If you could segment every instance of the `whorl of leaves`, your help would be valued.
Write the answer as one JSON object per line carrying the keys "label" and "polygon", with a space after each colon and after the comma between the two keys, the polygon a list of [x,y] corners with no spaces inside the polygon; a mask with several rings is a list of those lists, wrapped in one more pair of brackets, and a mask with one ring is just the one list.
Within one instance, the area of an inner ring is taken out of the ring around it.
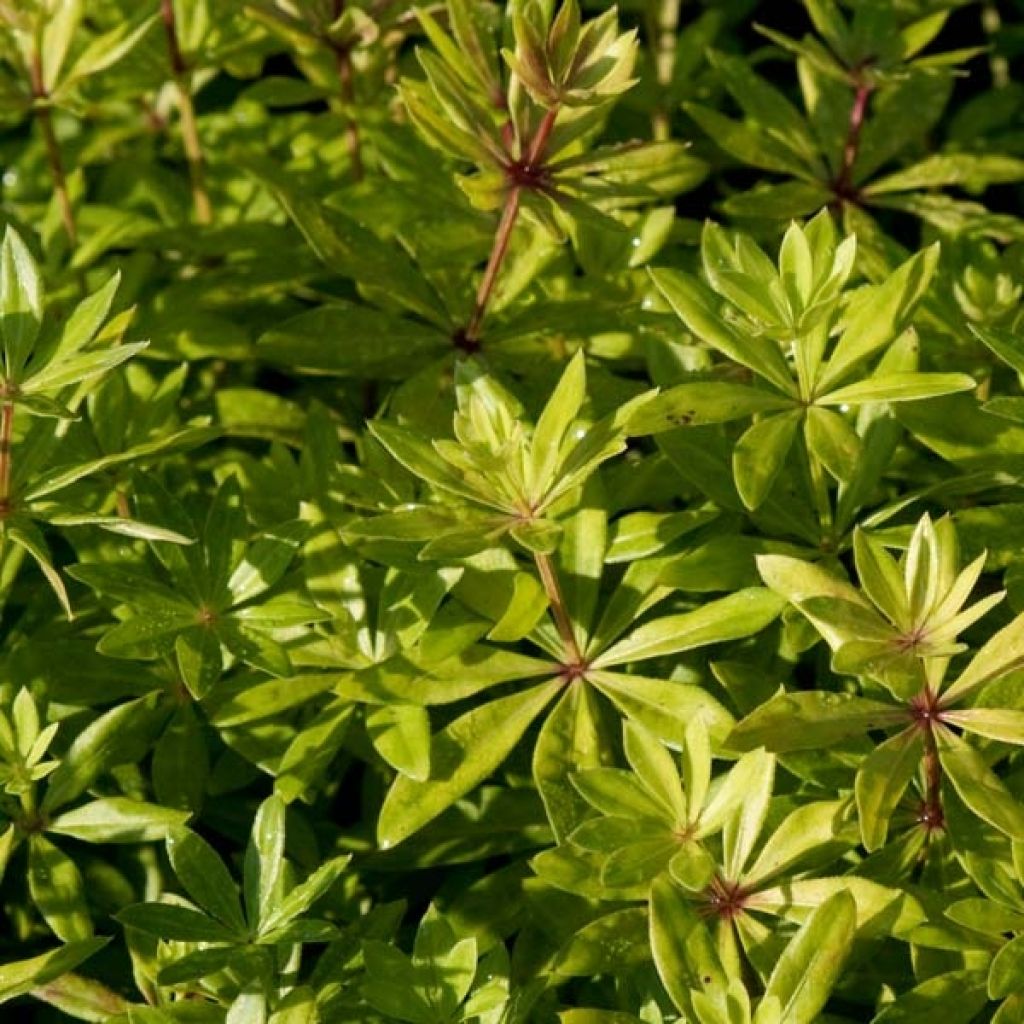
{"label": "whorl of leaves", "polygon": [[1024,1005],[1024,20],[1013,4],[956,0],[508,0],[0,0],[0,1016],[42,1024],[1021,1024]]}

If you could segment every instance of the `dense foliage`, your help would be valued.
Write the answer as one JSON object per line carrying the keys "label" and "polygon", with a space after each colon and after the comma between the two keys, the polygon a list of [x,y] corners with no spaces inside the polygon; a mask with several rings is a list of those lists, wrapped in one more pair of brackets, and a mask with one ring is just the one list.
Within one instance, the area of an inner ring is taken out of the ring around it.
{"label": "dense foliage", "polygon": [[1018,0],[622,0],[312,0],[0,0],[0,208],[0,992],[3,1020],[132,1024],[803,1024],[1024,1023],[1024,161],[1024,10]]}

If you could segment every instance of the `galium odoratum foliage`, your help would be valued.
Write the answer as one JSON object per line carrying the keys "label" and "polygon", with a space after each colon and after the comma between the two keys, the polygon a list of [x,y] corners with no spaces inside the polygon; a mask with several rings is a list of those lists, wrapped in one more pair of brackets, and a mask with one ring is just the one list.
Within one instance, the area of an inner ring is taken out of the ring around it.
{"label": "galium odoratum foliage", "polygon": [[[975,382],[966,374],[919,371],[919,343],[911,325],[913,314],[933,275],[939,253],[932,247],[901,264],[881,285],[847,288],[856,257],[856,235],[839,240],[830,214],[823,210],[805,228],[793,222],[784,235],[776,266],[751,237],[728,232],[709,221],[702,234],[701,251],[704,280],[676,269],[652,270],[654,284],[689,330],[728,360],[697,382],[678,384],[657,397],[632,422],[634,432],[655,433],[678,427],[755,420],[737,439],[732,451],[732,468],[738,493],[746,509],[755,510],[765,502],[783,471],[797,437],[808,495],[817,513],[821,543],[835,550],[857,507],[832,497],[829,480],[855,494],[874,467],[862,453],[863,439],[848,411],[885,403],[916,401],[972,388]],[[740,367],[755,378],[749,385],[732,379]]]}
{"label": "galium odoratum foliage", "polygon": [[5,1021],[186,1024],[1011,1024],[1024,1011],[1024,772],[1021,759],[1024,502],[1020,17],[1010,6],[934,0],[707,3],[454,0],[0,0],[0,350],[0,1001]]}
{"label": "galium odoratum foliage", "polygon": [[484,320],[521,211],[556,238],[571,234],[578,247],[586,245],[586,230],[595,228],[628,240],[630,236],[610,213],[694,186],[704,177],[705,166],[673,141],[594,148],[586,146],[613,103],[637,81],[632,77],[638,49],[635,32],[621,32],[614,5],[590,21],[582,21],[578,0],[566,0],[558,6],[538,0],[510,5],[507,45],[498,46],[493,25],[466,0],[449,0],[446,11],[452,35],[446,34],[430,11],[416,11],[433,49],[417,51],[426,80],[404,79],[401,84],[403,101],[416,127],[432,146],[474,167],[473,174],[459,176],[458,182],[476,208],[501,211],[488,263],[480,282],[471,315],[457,336],[459,346],[472,351],[480,346]]}
{"label": "galium odoratum foliage", "polygon": [[17,558],[14,549],[28,555],[38,565],[69,617],[72,611],[64,582],[55,567],[41,526],[93,525],[124,536],[158,538],[173,543],[188,543],[188,538],[172,530],[144,524],[106,509],[82,507],[76,502],[74,485],[105,469],[110,460],[89,459],[71,463],[61,458],[60,440],[66,423],[79,417],[78,408],[98,379],[145,348],[146,342],[122,342],[122,336],[130,323],[130,312],[108,318],[119,280],[115,275],[93,295],[83,300],[61,325],[46,316],[46,294],[37,263],[18,233],[8,228],[0,252],[0,333],[3,345],[3,371],[0,380],[0,536],[5,544],[7,561]]}
{"label": "galium odoratum foliage", "polygon": [[960,635],[1003,599],[1001,591],[968,604],[984,565],[984,554],[960,570],[956,532],[948,516],[934,524],[927,515],[918,522],[898,563],[881,540],[859,529],[853,542],[860,590],[818,566],[780,555],[759,556],[758,565],[765,582],[806,616],[833,650],[832,671],[863,680],[863,692],[815,690],[779,694],[744,719],[735,729],[729,743],[739,749],[760,743],[775,751],[815,748],[872,732],[898,732],[878,744],[857,768],[855,792],[864,846],[873,851],[885,843],[890,818],[915,778],[920,782],[918,844],[944,828],[943,788],[951,786],[969,810],[1017,842],[1024,840],[1024,820],[1018,803],[988,765],[993,755],[983,755],[960,734],[965,733],[1012,745],[1024,743],[1024,716],[1018,708],[978,701],[986,689],[1020,666],[1024,616],[1018,616],[992,636],[950,681],[949,663],[966,649]]}
{"label": "galium odoratum foliage", "polygon": [[[425,662],[412,651],[414,673],[446,683],[435,697],[421,694],[376,667],[352,693],[372,700],[381,688],[406,693],[419,705],[475,696],[480,705],[452,721],[431,742],[421,761],[432,766],[426,780],[401,771],[385,800],[377,835],[390,846],[420,828],[496,769],[531,725],[554,702],[532,756],[534,776],[559,834],[571,827],[580,809],[567,775],[579,762],[601,756],[599,694],[624,716],[647,722],[656,735],[679,741],[684,723],[666,709],[692,700],[719,733],[732,718],[719,702],[698,687],[674,685],[631,673],[637,663],[716,643],[740,639],[760,630],[777,616],[782,603],[765,588],[751,587],[687,611],[661,616],[630,630],[634,614],[665,599],[672,589],[659,586],[657,573],[627,575],[601,615],[597,603],[607,542],[606,518],[580,506],[580,498],[602,464],[623,450],[628,421],[650,396],[643,395],[598,421],[587,423],[585,360],[574,356],[534,426],[529,425],[518,402],[473,360],[459,365],[453,437],[427,444],[395,424],[375,423],[370,429],[388,451],[442,500],[407,505],[348,527],[346,537],[372,554],[382,542],[412,548],[419,562],[464,560],[468,567],[453,592],[468,608],[466,640],[445,645],[447,658]],[[489,565],[510,579],[511,603],[505,605],[480,570]],[[491,700],[490,687],[512,680],[529,681],[527,689]],[[566,723],[575,719],[593,740],[565,740]],[[505,643],[525,639],[536,652],[528,658],[507,649]],[[472,643],[482,635],[473,625],[480,615],[494,617],[485,628],[490,644]],[[429,628],[419,644],[420,652],[433,641]]]}

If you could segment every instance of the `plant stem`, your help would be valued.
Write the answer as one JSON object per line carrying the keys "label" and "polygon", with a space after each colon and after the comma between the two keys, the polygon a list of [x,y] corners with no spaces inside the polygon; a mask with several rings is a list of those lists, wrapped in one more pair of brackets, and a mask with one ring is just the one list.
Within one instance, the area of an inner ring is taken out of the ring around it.
{"label": "plant stem", "polygon": [[[513,183],[506,195],[505,201],[486,268],[477,291],[473,312],[465,331],[465,340],[474,344],[479,342],[479,333],[503,263],[520,210],[522,185]],[[535,172],[542,160],[559,112],[557,107],[546,112],[528,148],[525,160],[519,167],[520,172]]]}
{"label": "plant stem", "polygon": [[924,731],[924,741],[925,745],[924,764],[926,780],[926,791],[924,808],[922,819],[930,831],[944,827],[944,815],[941,799],[941,765],[933,728],[929,724]]}
{"label": "plant stem", "polygon": [[807,455],[808,465],[815,505],[821,530],[821,543],[822,549],[831,551],[835,545],[834,524],[831,503],[825,471],[820,461],[809,449]]}
{"label": "plant stem", "polygon": [[496,231],[487,265],[477,291],[473,313],[466,329],[466,339],[474,343],[479,341],[479,332],[496,283],[499,272],[507,251],[511,237],[518,215],[520,204],[520,187],[514,186],[507,194],[498,227]]}
{"label": "plant stem", "polygon": [[7,400],[0,405],[0,518],[6,518],[10,510],[12,467],[13,426],[15,407],[13,401]]}
{"label": "plant stem", "polygon": [[[341,99],[350,112],[353,108],[355,100],[353,70],[350,52],[348,46],[333,45],[337,70],[341,88]],[[364,178],[364,170],[361,153],[361,140],[358,124],[349,112],[345,114],[346,128],[346,144],[350,159],[353,177],[357,182]]]}
{"label": "plant stem", "polygon": [[580,667],[583,662],[554,564],[549,554],[535,553],[535,563],[548,599],[556,627],[565,648],[566,659],[569,666]]}
{"label": "plant stem", "polygon": [[858,70],[856,80],[856,88],[850,114],[841,167],[833,186],[837,198],[842,201],[849,201],[856,198],[856,191],[853,184],[853,169],[859,152],[861,135],[869,101],[873,87]]}
{"label": "plant stem", "polygon": [[47,104],[48,94],[44,81],[40,54],[36,50],[31,57],[30,72],[32,93],[38,104],[35,112],[46,151],[51,175],[64,229],[72,249],[77,248],[78,238],[77,225],[68,189],[62,154],[53,126],[51,111]]}
{"label": "plant stem", "polygon": [[188,68],[180,49],[173,0],[161,0],[161,15],[165,29],[172,72],[177,92],[183,145],[188,166],[196,220],[205,225],[212,223],[213,211],[205,183],[204,156],[198,132],[194,105],[191,93]]}
{"label": "plant stem", "polygon": [[[361,153],[361,139],[358,125],[350,113],[355,103],[353,68],[349,46],[329,39],[327,41],[335,56],[336,67],[340,85],[340,93],[342,101],[348,111],[346,115],[346,143],[351,163],[353,176],[357,182],[364,178],[364,170]],[[337,21],[341,16],[345,7],[345,0],[333,0],[332,11],[332,21]]]}
{"label": "plant stem", "polygon": [[672,82],[675,67],[680,0],[660,0],[651,17],[648,30],[659,93],[658,101],[652,115],[652,132],[655,140],[668,140],[671,136],[671,113],[667,95]]}

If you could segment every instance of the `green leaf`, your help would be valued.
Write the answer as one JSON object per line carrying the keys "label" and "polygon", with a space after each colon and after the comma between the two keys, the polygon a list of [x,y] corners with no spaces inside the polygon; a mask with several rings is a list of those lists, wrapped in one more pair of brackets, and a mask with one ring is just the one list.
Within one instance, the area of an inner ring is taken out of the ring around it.
{"label": "green leaf", "polygon": [[772,973],[765,991],[765,997],[778,999],[782,1007],[781,1019],[790,1024],[811,1024],[823,1008],[852,948],[856,924],[856,905],[848,892],[839,891],[818,908],[792,939]]}
{"label": "green leaf", "polygon": [[185,828],[175,828],[169,832],[166,841],[167,854],[176,877],[192,900],[204,911],[237,934],[245,934],[245,923],[239,900],[238,888],[224,863],[216,853],[200,836]]}
{"label": "green leaf", "polygon": [[708,57],[721,77],[725,86],[749,118],[765,130],[775,142],[783,146],[812,173],[819,177],[824,170],[819,153],[819,147],[806,120],[789,101],[784,94],[754,72],[748,63],[740,57],[712,50]]}
{"label": "green leaf", "polygon": [[284,853],[286,826],[285,822],[286,806],[278,796],[271,796],[261,803],[254,820],[243,863],[243,892],[246,918],[251,925],[260,928],[273,912],[279,898],[285,868]]}
{"label": "green leaf", "polygon": [[335,884],[349,864],[350,855],[333,858],[322,864],[303,881],[291,889],[270,912],[259,928],[261,935],[266,936],[302,915]]}
{"label": "green leaf", "polygon": [[105,946],[110,940],[101,936],[70,943],[31,958],[0,965],[0,1003],[10,1001],[71,971]]}
{"label": "green leaf", "polygon": [[822,405],[856,405],[873,402],[891,402],[916,401],[973,389],[977,384],[972,378],[964,374],[952,373],[925,373],[909,372],[876,375],[819,397],[816,401]]}
{"label": "green leaf", "polygon": [[[753,751],[741,758],[728,777],[728,783],[732,783],[734,778],[745,782],[745,797],[726,818],[723,833],[723,857],[727,877],[733,879],[740,877],[759,837],[767,814],[774,783],[774,757],[762,751]],[[707,809],[707,818],[713,818],[715,799]]]}
{"label": "green leaf", "polygon": [[651,888],[650,903],[650,945],[658,975],[677,1009],[684,1014],[691,1014],[690,991],[725,987],[727,979],[710,933],[689,902],[666,874],[655,879]]}
{"label": "green leaf", "polygon": [[943,712],[943,721],[958,726],[962,729],[987,738],[1020,745],[1024,743],[1024,711],[1016,710],[981,708],[973,708],[964,710]]}
{"label": "green leaf", "polygon": [[339,681],[338,675],[333,673],[310,673],[286,678],[254,682],[251,676],[225,683],[216,693],[210,695],[206,708],[210,721],[220,729],[227,729],[271,718],[308,702],[332,689]]}
{"label": "green leaf", "polygon": [[764,588],[746,588],[728,596],[712,601],[692,611],[657,619],[640,627],[591,661],[593,668],[604,668],[645,659],[674,654],[706,645],[744,638],[762,630],[779,615],[783,605],[778,597]]}
{"label": "green leaf", "polygon": [[586,396],[586,371],[582,349],[569,363],[539,417],[530,443],[530,492],[539,496],[545,494],[552,484],[554,475],[559,463],[568,431],[579,414]]}
{"label": "green leaf", "polygon": [[6,376],[18,381],[39,334],[43,315],[44,294],[38,268],[33,257],[18,233],[8,225],[0,249],[0,335],[2,339]]}
{"label": "green leaf", "polygon": [[757,892],[747,899],[750,909],[783,915],[792,919],[803,921],[838,892],[848,892],[855,902],[857,927],[864,938],[885,935],[905,936],[925,920],[924,911],[914,898],[902,891],[856,875],[830,877],[798,878]]}
{"label": "green leaf", "polygon": [[460,474],[431,447],[414,436],[411,432],[382,421],[374,421],[368,425],[371,433],[391,454],[398,461],[412,473],[436,487],[473,501],[488,505],[499,510],[503,510],[502,504],[479,494],[474,488],[465,482]]}
{"label": "green leaf", "polygon": [[59,815],[52,820],[48,830],[92,843],[133,843],[164,839],[170,830],[184,823],[190,813],[124,797],[110,797],[96,800]]}
{"label": "green leaf", "polygon": [[243,559],[234,569],[227,581],[227,586],[235,605],[242,604],[265,592],[282,578],[309,531],[308,523],[296,520],[284,523],[264,532],[250,544]]}
{"label": "green leaf", "polygon": [[147,698],[142,698],[119,705],[100,716],[77,735],[51,777],[41,805],[42,812],[50,814],[82,793],[105,771],[131,750],[129,744],[147,733],[154,716],[153,705]]}
{"label": "green leaf", "polygon": [[259,337],[257,351],[261,358],[287,368],[362,379],[401,380],[407,377],[411,367],[423,365],[443,356],[451,347],[451,339],[436,328],[386,314],[367,306],[346,302],[337,301],[306,311],[274,325]]}
{"label": "green leaf", "polygon": [[629,908],[607,914],[589,923],[575,933],[556,955],[552,968],[557,975],[565,977],[587,977],[595,975],[616,974],[647,963],[649,959],[647,941],[649,928],[647,908]]}
{"label": "green leaf", "polygon": [[702,718],[716,745],[724,739],[733,723],[732,717],[719,701],[704,688],[675,681],[595,670],[590,670],[586,679],[616,706],[622,714],[639,723],[664,741],[672,745],[682,745],[688,723],[695,716]]}
{"label": "green leaf", "polygon": [[247,157],[243,168],[265,186],[300,230],[316,255],[336,273],[384,290],[395,301],[443,328],[448,326],[448,318],[439,299],[399,246],[383,242],[367,229],[336,209],[322,204],[299,188],[281,171],[265,160]]}
{"label": "green leaf", "polygon": [[138,903],[124,908],[115,915],[121,924],[161,939],[188,942],[233,942],[237,938],[233,932],[206,915],[183,906],[167,903]]}
{"label": "green leaf", "polygon": [[1024,841],[1024,809],[976,751],[947,729],[936,730],[940,761],[943,769],[959,796],[971,811],[998,830],[1016,841]]}
{"label": "green leaf", "polygon": [[879,285],[873,286],[856,296],[847,317],[844,330],[816,386],[817,393],[828,392],[858,366],[892,341],[907,327],[917,305],[927,290],[938,262],[939,247],[936,243],[907,260]]}
{"label": "green leaf", "polygon": [[870,607],[857,590],[847,582],[833,575],[818,565],[785,555],[766,554],[757,556],[756,563],[761,576],[768,587],[788,600],[804,612],[834,650],[855,638],[850,636],[831,622],[809,613],[804,604],[811,599],[827,597],[835,599],[849,605],[858,606],[866,612],[871,612]]}
{"label": "green leaf", "polygon": [[849,805],[847,800],[815,801],[796,808],[787,815],[763,844],[754,862],[743,875],[746,884],[761,888],[770,880],[799,869],[809,857],[853,843],[854,839],[847,828]]}
{"label": "green leaf", "polygon": [[773,344],[766,344],[760,339],[747,338],[720,316],[719,309],[721,303],[717,296],[697,279],[678,270],[660,269],[649,271],[656,286],[680,318],[696,336],[735,362],[747,367],[786,394],[795,394],[792,377],[778,347]]}
{"label": "green leaf", "polygon": [[960,970],[941,974],[926,980],[900,995],[873,1018],[872,1024],[924,1024],[935,1019],[936,1007],[942,1007],[943,1019],[953,1024],[968,1024],[985,1005],[985,975],[977,970]]}
{"label": "green leaf", "polygon": [[985,327],[969,324],[969,328],[975,336],[981,341],[1000,359],[1018,373],[1024,373],[1024,339],[1008,330],[992,327]]}
{"label": "green leaf", "polygon": [[920,764],[924,752],[923,735],[919,730],[905,730],[878,746],[861,764],[855,779],[855,791],[863,845],[870,852],[880,849],[885,845],[891,817]]}
{"label": "green leaf", "polygon": [[569,685],[542,725],[533,753],[532,774],[552,828],[559,841],[564,841],[585,816],[587,808],[571,778],[572,774],[598,767],[606,753],[606,745],[600,732],[599,713],[591,688],[580,680]]}
{"label": "green leaf", "polygon": [[672,825],[671,809],[658,800],[657,795],[648,791],[634,774],[621,769],[606,767],[596,767],[575,772],[572,777],[573,784],[590,805],[606,815],[625,820],[646,820]]}
{"label": "green leaf", "polygon": [[861,440],[853,428],[844,417],[829,410],[813,406],[808,409],[805,424],[805,434],[808,449],[839,482],[847,482],[855,477],[863,454]]}
{"label": "green leaf", "polygon": [[21,387],[25,395],[31,396],[48,391],[53,391],[94,378],[127,361],[148,346],[148,342],[139,342],[102,349],[86,351],[64,358],[57,358],[36,372],[29,368],[29,374]]}
{"label": "green leaf", "polygon": [[678,385],[662,393],[645,406],[630,420],[629,433],[638,436],[658,433],[680,427],[726,422],[758,414],[786,409],[793,405],[793,401],[786,396],[744,385],[714,381]]}
{"label": "green leaf", "polygon": [[[623,728],[625,753],[631,767],[644,784],[648,791],[664,804],[666,809],[676,822],[685,822],[687,806],[678,771],[671,755],[655,736],[637,722],[627,721]],[[695,722],[702,723],[698,717]]]}
{"label": "green leaf", "polygon": [[1019,936],[1004,944],[992,961],[989,971],[987,989],[989,999],[1001,999],[1014,993],[1024,991],[1024,936]]}
{"label": "green leaf", "polygon": [[18,517],[7,522],[5,526],[5,534],[11,541],[30,555],[40,569],[58,600],[68,619],[73,617],[70,601],[63,581],[59,573],[52,564],[52,558],[43,535],[28,518]]}
{"label": "green leaf", "polygon": [[802,409],[766,417],[753,424],[740,438],[733,449],[732,466],[737,490],[746,508],[753,510],[762,505],[783,468],[804,414]]}
{"label": "green leaf", "polygon": [[872,181],[864,187],[864,195],[878,195],[894,192],[912,191],[940,186],[963,185],[973,191],[979,191],[991,184],[1015,182],[1024,179],[1024,160],[1001,154],[935,153],[905,168]]}
{"label": "green leaf", "polygon": [[889,728],[904,720],[905,714],[900,707],[846,693],[818,691],[779,694],[755,710],[735,726],[727,741],[728,749],[739,751],[750,750],[760,746],[777,753],[801,750],[824,749],[839,741],[864,734],[875,729]]}
{"label": "green leaf", "polygon": [[143,11],[141,17],[124,21],[115,28],[94,38],[73,63],[58,85],[56,91],[62,94],[84,79],[108,69],[121,60],[139,43],[156,21],[156,15],[145,16]]}
{"label": "green leaf", "polygon": [[384,801],[377,826],[378,842],[384,848],[394,846],[432,820],[494,771],[511,751],[531,723],[553,699],[560,684],[555,680],[488,703],[463,714],[431,739],[431,779],[422,783],[401,775],[394,781]]}
{"label": "green leaf", "polygon": [[942,695],[943,707],[962,702],[984,686],[1024,665],[1024,615],[1020,615],[984,643],[961,674]]}
{"label": "green leaf", "polygon": [[363,986],[364,999],[377,1011],[393,1018],[418,1024],[432,1024],[436,1019],[435,1009],[418,989],[418,974],[407,956],[387,943],[370,939],[362,944],[366,968],[366,979]]}
{"label": "green leaf", "polygon": [[86,903],[83,879],[74,861],[41,835],[31,835],[28,844],[28,883],[33,902],[53,932],[65,943],[90,939],[93,934],[93,926]]}
{"label": "green leaf", "polygon": [[115,626],[102,636],[96,648],[101,654],[118,658],[143,658],[152,657],[163,647],[170,647],[172,638],[197,624],[197,610],[187,610],[176,604],[146,609],[146,613],[129,619]]}
{"label": "green leaf", "polygon": [[409,704],[391,704],[368,710],[365,719],[367,732],[376,750],[391,766],[404,775],[416,781],[424,781],[430,776],[430,719],[424,708]]}

